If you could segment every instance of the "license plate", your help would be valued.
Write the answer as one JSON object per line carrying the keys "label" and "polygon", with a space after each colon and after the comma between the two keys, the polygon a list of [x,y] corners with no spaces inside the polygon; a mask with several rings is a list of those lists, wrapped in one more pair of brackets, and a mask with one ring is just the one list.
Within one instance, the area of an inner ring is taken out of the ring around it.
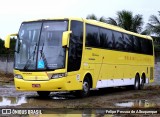
{"label": "license plate", "polygon": [[32,87],[35,88],[40,88],[40,84],[32,84]]}

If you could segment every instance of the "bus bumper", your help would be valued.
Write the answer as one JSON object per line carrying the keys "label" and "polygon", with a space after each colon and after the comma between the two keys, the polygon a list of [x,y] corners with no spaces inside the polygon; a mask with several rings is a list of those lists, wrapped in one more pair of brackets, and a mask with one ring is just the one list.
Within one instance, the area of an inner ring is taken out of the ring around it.
{"label": "bus bumper", "polygon": [[29,81],[21,79],[15,78],[14,77],[15,86],[16,90],[23,91],[66,91],[68,90],[66,86],[66,82],[65,78],[53,79],[45,81]]}

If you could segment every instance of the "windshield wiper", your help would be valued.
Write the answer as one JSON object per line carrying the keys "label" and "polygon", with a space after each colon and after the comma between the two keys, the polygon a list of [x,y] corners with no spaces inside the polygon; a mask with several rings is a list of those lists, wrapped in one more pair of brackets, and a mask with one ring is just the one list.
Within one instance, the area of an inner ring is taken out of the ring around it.
{"label": "windshield wiper", "polygon": [[27,70],[31,63],[31,59],[33,55],[33,62],[34,60],[34,56],[36,51],[37,45],[37,44],[36,42],[34,50],[27,61],[23,69],[26,70]]}
{"label": "windshield wiper", "polygon": [[48,68],[48,63],[46,59],[45,55],[43,51],[44,45],[44,44],[43,42],[42,49],[40,51],[41,56],[40,59],[42,58],[43,62],[44,60],[44,64],[45,66],[47,70]]}

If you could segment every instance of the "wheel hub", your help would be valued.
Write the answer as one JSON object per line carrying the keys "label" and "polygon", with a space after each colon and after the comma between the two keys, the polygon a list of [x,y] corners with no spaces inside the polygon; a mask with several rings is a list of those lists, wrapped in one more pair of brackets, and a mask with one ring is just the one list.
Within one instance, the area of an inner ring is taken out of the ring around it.
{"label": "wheel hub", "polygon": [[89,86],[87,82],[84,82],[83,87],[84,92],[88,92],[89,88]]}

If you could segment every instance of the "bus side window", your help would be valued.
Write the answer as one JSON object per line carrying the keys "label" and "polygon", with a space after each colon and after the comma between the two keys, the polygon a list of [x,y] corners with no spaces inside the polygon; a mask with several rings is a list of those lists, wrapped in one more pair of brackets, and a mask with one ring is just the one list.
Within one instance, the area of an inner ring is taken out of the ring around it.
{"label": "bus side window", "polygon": [[135,52],[138,53],[142,53],[141,40],[142,39],[137,38],[139,37],[133,36],[135,41],[134,40],[135,48]]}
{"label": "bus side window", "polygon": [[117,32],[113,31],[112,34],[112,49],[114,50],[118,50],[118,37],[119,39]]}
{"label": "bus side window", "polygon": [[107,49],[111,49],[112,47],[111,43],[112,33],[110,30],[105,29],[101,28],[100,31],[100,46],[103,48]]}
{"label": "bus side window", "polygon": [[87,24],[86,27],[86,46],[91,47],[97,47],[95,48],[100,47],[100,41],[99,32],[99,28],[98,27]]}
{"label": "bus side window", "polygon": [[150,40],[141,38],[142,44],[141,42],[142,46],[141,44],[142,48],[142,53],[150,55],[153,55],[153,50],[152,41]]}
{"label": "bus side window", "polygon": [[125,51],[130,52],[134,52],[135,50],[134,39],[132,35],[124,34],[124,39],[126,43],[125,47]]}
{"label": "bus side window", "polygon": [[125,43],[124,38],[122,33],[118,32],[115,31],[114,33],[116,46],[115,49],[120,51],[124,51],[126,49],[124,47]]}

